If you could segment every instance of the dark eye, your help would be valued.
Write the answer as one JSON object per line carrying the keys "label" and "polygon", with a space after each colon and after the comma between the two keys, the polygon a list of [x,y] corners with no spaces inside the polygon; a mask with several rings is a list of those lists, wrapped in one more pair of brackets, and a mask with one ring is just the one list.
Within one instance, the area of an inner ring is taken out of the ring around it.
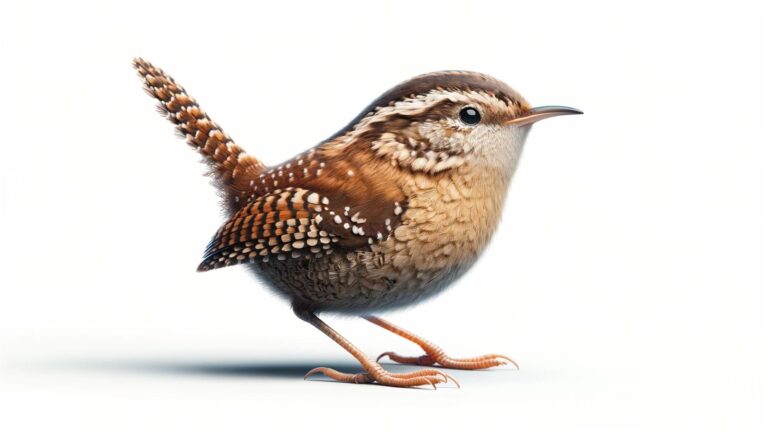
{"label": "dark eye", "polygon": [[472,107],[466,107],[460,110],[460,118],[462,122],[468,125],[474,125],[479,123],[481,119],[480,112],[476,108]]}

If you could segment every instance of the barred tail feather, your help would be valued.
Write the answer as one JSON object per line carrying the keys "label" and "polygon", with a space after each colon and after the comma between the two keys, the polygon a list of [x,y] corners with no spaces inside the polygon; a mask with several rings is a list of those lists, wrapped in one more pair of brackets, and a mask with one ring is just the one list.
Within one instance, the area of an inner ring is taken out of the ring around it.
{"label": "barred tail feather", "polygon": [[[133,59],[133,65],[144,82],[144,90],[159,101],[158,110],[176,125],[177,130],[182,137],[203,156],[212,169],[212,174],[228,200],[235,200],[237,196],[248,188],[249,181],[265,170],[265,165],[255,158],[245,153],[200,107],[193,97],[188,95],[185,90],[159,68],[140,58]],[[229,205],[235,205],[233,201]]]}

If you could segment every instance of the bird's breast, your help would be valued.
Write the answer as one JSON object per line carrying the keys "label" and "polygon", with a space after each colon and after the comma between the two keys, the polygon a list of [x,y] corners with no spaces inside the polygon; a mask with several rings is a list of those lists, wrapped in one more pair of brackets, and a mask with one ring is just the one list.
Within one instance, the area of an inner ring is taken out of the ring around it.
{"label": "bird's breast", "polygon": [[444,176],[413,176],[403,185],[405,195],[409,197],[407,211],[403,214],[402,223],[392,233],[390,245],[393,266],[397,268],[411,267],[418,271],[431,271],[471,265],[489,241],[499,221],[506,188],[503,179],[485,178],[480,174],[455,172]]}

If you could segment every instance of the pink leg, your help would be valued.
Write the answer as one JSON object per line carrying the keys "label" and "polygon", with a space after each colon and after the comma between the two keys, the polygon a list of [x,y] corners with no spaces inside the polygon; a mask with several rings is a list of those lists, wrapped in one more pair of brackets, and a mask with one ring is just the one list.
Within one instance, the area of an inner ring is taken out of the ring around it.
{"label": "pink leg", "polygon": [[458,384],[453,378],[443,372],[433,369],[425,369],[407,373],[392,373],[387,371],[378,363],[370,359],[359,349],[320,319],[313,312],[300,309],[295,309],[297,316],[313,325],[328,336],[355,357],[364,369],[365,373],[352,374],[344,373],[325,367],[319,367],[311,370],[305,375],[305,379],[316,373],[321,373],[336,381],[352,383],[376,383],[384,385],[400,387],[413,387],[425,385],[430,385],[435,389],[437,383],[447,383],[449,379]]}

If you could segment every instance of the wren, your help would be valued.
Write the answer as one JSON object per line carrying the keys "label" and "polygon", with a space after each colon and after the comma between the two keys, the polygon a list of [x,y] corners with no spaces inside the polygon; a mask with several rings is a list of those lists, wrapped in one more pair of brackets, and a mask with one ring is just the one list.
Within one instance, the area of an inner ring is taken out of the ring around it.
{"label": "wren", "polygon": [[[564,106],[533,107],[511,87],[485,74],[462,71],[443,71],[418,76],[402,83],[377,98],[345,127],[318,145],[276,166],[268,166],[242,150],[169,75],[141,58],[133,61],[148,94],[158,99],[160,110],[210,166],[210,173],[221,192],[229,219],[219,228],[207,248],[197,270],[204,271],[240,264],[246,265],[263,282],[290,301],[296,315],[322,331],[360,361],[364,373],[344,373],[328,368],[315,368],[307,374],[322,373],[337,381],[408,387],[435,384],[455,379],[436,369],[424,369],[408,373],[389,373],[377,362],[383,355],[400,363],[463,369],[482,369],[516,362],[498,353],[470,358],[451,358],[436,345],[370,313],[416,303],[440,292],[462,276],[476,261],[497,227],[507,191],[532,123],[545,118],[582,112]],[[388,351],[374,361],[319,318],[316,313],[325,311],[356,314],[419,345],[425,354],[410,358]]]}

